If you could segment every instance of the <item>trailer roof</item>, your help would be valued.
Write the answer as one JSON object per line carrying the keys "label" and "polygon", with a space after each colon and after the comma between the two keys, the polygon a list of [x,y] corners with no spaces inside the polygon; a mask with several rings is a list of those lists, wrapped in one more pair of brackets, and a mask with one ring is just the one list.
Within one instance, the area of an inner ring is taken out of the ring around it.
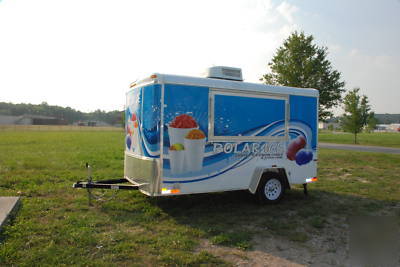
{"label": "trailer roof", "polygon": [[315,89],[309,88],[301,88],[281,86],[268,85],[259,83],[252,83],[219,79],[196,77],[165,74],[155,73],[148,77],[135,83],[136,86],[139,86],[144,83],[156,82],[160,83],[173,84],[181,84],[188,85],[201,86],[213,88],[232,89],[248,91],[275,93],[294,95],[310,96],[315,97],[319,97],[319,91]]}

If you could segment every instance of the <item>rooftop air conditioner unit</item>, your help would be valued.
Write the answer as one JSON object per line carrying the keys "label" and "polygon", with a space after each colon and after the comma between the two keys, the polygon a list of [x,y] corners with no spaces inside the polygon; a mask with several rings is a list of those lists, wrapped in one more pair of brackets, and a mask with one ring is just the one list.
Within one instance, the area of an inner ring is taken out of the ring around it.
{"label": "rooftop air conditioner unit", "polygon": [[222,79],[229,80],[239,81],[243,81],[242,72],[243,71],[239,68],[222,66],[215,66],[207,69],[205,75],[208,78]]}

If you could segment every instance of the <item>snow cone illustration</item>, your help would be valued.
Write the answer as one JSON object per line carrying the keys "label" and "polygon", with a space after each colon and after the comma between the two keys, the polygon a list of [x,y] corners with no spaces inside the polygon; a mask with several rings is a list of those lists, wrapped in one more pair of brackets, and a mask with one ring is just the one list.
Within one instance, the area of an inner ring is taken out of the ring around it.
{"label": "snow cone illustration", "polygon": [[171,173],[174,174],[180,174],[184,172],[185,171],[184,167],[185,159],[185,153],[183,144],[179,143],[176,143],[169,147],[169,156],[171,169]]}
{"label": "snow cone illustration", "polygon": [[173,120],[168,126],[168,133],[171,146],[173,144],[183,144],[185,136],[192,130],[198,128],[198,124],[196,122],[191,116],[186,114],[181,114],[183,115],[176,116]]}
{"label": "snow cone illustration", "polygon": [[206,137],[202,130],[196,129],[191,129],[187,134],[184,139],[185,155],[185,159],[186,171],[198,171],[202,169],[204,154]]}
{"label": "snow cone illustration", "polygon": [[302,136],[298,136],[298,137],[291,141],[288,146],[287,153],[287,158],[292,161],[294,161],[299,165],[304,165],[310,162],[313,158],[313,153],[311,150],[305,149],[305,148],[307,144],[306,139]]}

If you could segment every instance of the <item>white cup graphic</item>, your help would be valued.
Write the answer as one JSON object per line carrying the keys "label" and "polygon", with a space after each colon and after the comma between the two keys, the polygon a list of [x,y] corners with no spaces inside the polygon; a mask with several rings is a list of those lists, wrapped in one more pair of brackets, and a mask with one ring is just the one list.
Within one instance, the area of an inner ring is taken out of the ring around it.
{"label": "white cup graphic", "polygon": [[184,172],[184,164],[185,150],[169,150],[169,156],[171,171],[172,174],[180,174]]}
{"label": "white cup graphic", "polygon": [[169,126],[168,127],[168,132],[170,143],[170,145],[180,143],[178,144],[182,144],[184,143],[184,139],[185,137],[188,133],[189,132],[194,129],[196,129],[199,127],[193,128],[176,128]]}
{"label": "white cup graphic", "polygon": [[204,155],[205,143],[206,138],[200,139],[190,139],[184,138],[185,155],[185,159],[186,171],[198,171],[202,169]]}
{"label": "white cup graphic", "polygon": [[142,150],[140,144],[139,128],[137,125],[137,121],[133,121],[129,120],[128,122],[128,126],[131,132],[131,142],[132,140],[131,147],[131,151],[135,152],[135,153],[140,155],[142,154]]}

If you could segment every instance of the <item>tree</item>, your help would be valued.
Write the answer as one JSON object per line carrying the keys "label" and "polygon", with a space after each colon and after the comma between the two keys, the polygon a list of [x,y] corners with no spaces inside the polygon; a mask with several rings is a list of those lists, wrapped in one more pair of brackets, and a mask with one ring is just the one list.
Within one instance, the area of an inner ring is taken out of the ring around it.
{"label": "tree", "polygon": [[375,113],[373,112],[372,111],[369,115],[368,119],[367,120],[367,125],[366,129],[369,133],[373,131],[376,127],[376,126],[378,123],[378,121],[376,117],[375,118]]}
{"label": "tree", "polygon": [[326,47],[319,47],[313,43],[314,36],[305,36],[304,32],[299,33],[296,31],[286,39],[281,47],[279,47],[268,66],[270,67],[271,73],[266,74],[260,79],[267,84],[289,86],[305,88],[313,88],[318,89],[320,94],[319,105],[319,120],[325,120],[332,116],[331,108],[340,103],[341,99],[341,95],[344,91],[345,82],[341,80],[341,73],[333,69],[329,60],[326,59],[328,53]]}
{"label": "tree", "polygon": [[354,143],[357,144],[357,134],[361,132],[364,126],[368,123],[368,119],[370,118],[370,106],[368,103],[368,99],[366,95],[360,96],[359,93],[360,88],[355,88],[349,92],[344,98],[344,109],[345,113],[343,115],[341,120],[341,124],[344,130],[345,131],[350,132],[354,134]]}

